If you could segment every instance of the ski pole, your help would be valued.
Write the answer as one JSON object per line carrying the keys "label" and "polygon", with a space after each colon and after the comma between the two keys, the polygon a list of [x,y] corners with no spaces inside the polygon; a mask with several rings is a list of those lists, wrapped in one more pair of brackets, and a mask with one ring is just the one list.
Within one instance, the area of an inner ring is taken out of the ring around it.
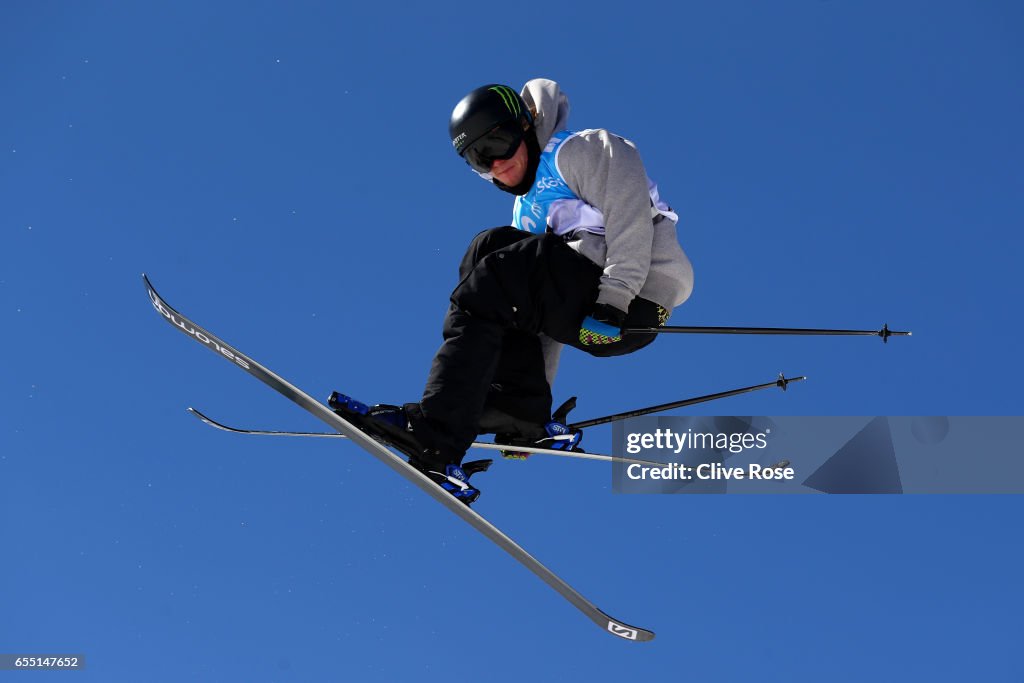
{"label": "ski pole", "polygon": [[566,425],[570,428],[579,429],[663,411],[710,401],[777,386],[785,391],[789,383],[805,380],[806,375],[788,379],[780,372],[778,379],[772,382],[677,401],[596,418]]}
{"label": "ski pole", "polygon": [[879,336],[885,344],[890,336],[912,336],[912,331],[890,331],[886,323],[881,330],[854,330],[832,329],[792,328],[737,327],[668,326],[656,327],[635,327],[623,328],[622,333],[653,334],[673,333],[678,334],[746,334],[769,335],[808,335],[831,336]]}

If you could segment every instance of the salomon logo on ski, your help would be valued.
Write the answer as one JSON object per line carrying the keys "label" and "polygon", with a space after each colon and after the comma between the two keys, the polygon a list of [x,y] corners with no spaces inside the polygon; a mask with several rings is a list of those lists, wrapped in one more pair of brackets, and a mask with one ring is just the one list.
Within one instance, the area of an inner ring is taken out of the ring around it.
{"label": "salomon logo on ski", "polygon": [[636,630],[624,627],[621,626],[613,622],[608,622],[608,630],[613,634],[629,640],[636,640],[638,635]]}
{"label": "salomon logo on ski", "polygon": [[244,369],[249,370],[250,366],[247,360],[243,357],[222,345],[211,339],[193,326],[172,313],[165,308],[152,290],[150,290],[149,296],[154,308],[172,324],[202,343],[218,352]]}

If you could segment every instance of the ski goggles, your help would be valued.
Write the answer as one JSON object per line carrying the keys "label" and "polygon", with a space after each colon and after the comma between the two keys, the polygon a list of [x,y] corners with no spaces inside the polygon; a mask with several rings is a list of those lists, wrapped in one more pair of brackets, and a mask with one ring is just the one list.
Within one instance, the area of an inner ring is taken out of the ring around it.
{"label": "ski goggles", "polygon": [[489,173],[493,162],[497,160],[505,160],[514,156],[520,144],[523,140],[524,133],[520,124],[516,119],[498,125],[469,145],[462,151],[461,155],[474,170],[480,173]]}

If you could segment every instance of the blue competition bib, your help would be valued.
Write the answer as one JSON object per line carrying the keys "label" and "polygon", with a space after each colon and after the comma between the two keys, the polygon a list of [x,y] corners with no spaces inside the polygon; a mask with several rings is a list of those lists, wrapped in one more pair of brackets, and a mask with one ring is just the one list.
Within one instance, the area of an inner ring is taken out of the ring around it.
{"label": "blue competition bib", "polygon": [[548,229],[548,217],[552,203],[558,200],[578,200],[577,196],[570,190],[558,169],[556,163],[557,152],[563,143],[575,133],[568,131],[562,131],[553,135],[540,156],[535,182],[532,188],[526,195],[516,197],[513,213],[513,225],[518,229],[537,234],[543,234]]}

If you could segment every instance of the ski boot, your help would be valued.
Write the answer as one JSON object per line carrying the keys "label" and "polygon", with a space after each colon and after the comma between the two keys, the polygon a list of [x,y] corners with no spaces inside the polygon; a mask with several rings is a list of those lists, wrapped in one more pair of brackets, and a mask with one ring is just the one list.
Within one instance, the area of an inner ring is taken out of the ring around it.
{"label": "ski boot", "polygon": [[468,483],[472,474],[487,470],[492,460],[471,461],[462,465],[444,461],[439,450],[427,446],[418,439],[403,409],[396,405],[379,404],[370,406],[337,392],[332,392],[328,399],[329,406],[336,412],[362,431],[380,441],[395,448],[408,456],[410,465],[425,475],[458,500],[468,505],[475,501],[480,495],[480,490]]}
{"label": "ski boot", "polygon": [[469,506],[476,501],[480,494],[480,490],[474,486],[470,485],[469,480],[473,474],[487,470],[493,461],[489,459],[468,462],[461,465],[451,463],[444,465],[443,471],[411,458],[409,464],[421,472],[458,500]]}
{"label": "ski boot", "polygon": [[[568,427],[566,423],[568,414],[576,405],[576,397],[572,397],[560,406],[553,414],[551,420],[530,433],[521,432],[516,434],[506,433],[495,434],[495,443],[503,445],[516,446],[525,446],[557,450],[576,451],[583,435],[581,430]],[[524,460],[529,457],[530,453],[525,451],[519,451],[512,448],[500,451],[504,459],[511,459]]]}

